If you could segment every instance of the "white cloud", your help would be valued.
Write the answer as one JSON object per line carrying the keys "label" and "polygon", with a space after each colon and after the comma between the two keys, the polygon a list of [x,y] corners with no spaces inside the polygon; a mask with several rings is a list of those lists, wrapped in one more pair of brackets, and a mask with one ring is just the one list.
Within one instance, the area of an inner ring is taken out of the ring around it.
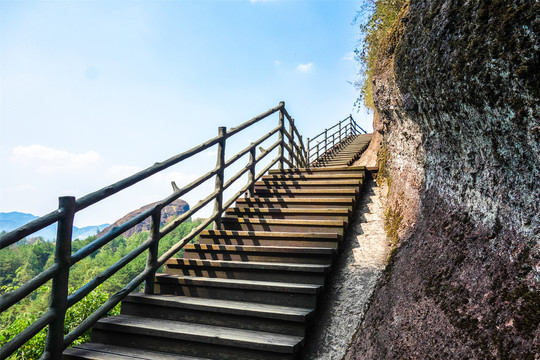
{"label": "white cloud", "polygon": [[305,64],[299,64],[297,67],[297,71],[305,73],[312,71],[313,67],[313,63],[309,63]]}
{"label": "white cloud", "polygon": [[77,154],[40,145],[31,145],[29,146],[18,146],[13,149],[13,153],[12,160],[19,163],[36,167],[38,173],[43,174],[50,174],[72,172],[86,171],[99,164],[101,157],[96,151],[90,151],[81,154]]}
{"label": "white cloud", "polygon": [[342,60],[346,60],[349,61],[354,60],[354,54],[355,56],[354,52],[350,51],[352,52],[349,52],[342,57]]}
{"label": "white cloud", "polygon": [[281,61],[277,60],[274,60],[274,65],[276,66],[280,66],[281,65]]}

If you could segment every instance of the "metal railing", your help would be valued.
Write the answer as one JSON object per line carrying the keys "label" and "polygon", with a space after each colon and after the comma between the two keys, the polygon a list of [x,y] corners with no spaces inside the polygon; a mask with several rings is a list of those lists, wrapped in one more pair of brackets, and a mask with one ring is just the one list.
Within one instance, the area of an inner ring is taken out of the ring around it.
{"label": "metal railing", "polygon": [[[307,138],[307,160],[308,164],[312,164],[317,161],[320,157],[333,151],[335,146],[339,144],[349,136],[368,133],[358,125],[350,114],[348,117],[331,127],[326,129],[317,135],[311,138]],[[316,141],[319,137],[320,139]]]}
{"label": "metal railing", "polygon": [[[6,358],[43,329],[49,325],[44,352],[41,359],[60,359],[63,350],[92,326],[104,315],[141,284],[145,282],[144,292],[151,295],[154,291],[154,279],[156,270],[213,222],[214,229],[219,229],[222,212],[230,206],[245,192],[253,196],[255,182],[271,168],[277,164],[280,170],[285,166],[294,167],[308,167],[307,152],[303,145],[302,138],[282,101],[278,106],[228,131],[225,127],[220,127],[217,136],[187,151],[172,157],[111,185],[77,199],[69,196],[59,198],[58,209],[0,237],[0,250],[54,223],[58,223],[54,264],[44,271],[15,290],[0,297],[0,313],[9,308],[52,279],[50,306],[41,317],[0,348],[0,358]],[[183,161],[217,145],[217,163],[214,169],[180,189],[173,183],[174,193],[120,226],[114,227],[108,232],[72,254],[72,232],[74,217],[76,213],[113,195],[151,176]],[[99,249],[129,229],[150,217],[151,221],[149,236],[141,245],[70,295],[68,289],[69,272],[72,266]],[[64,323],[66,311],[146,250],[148,250],[146,268],[119,291],[110,297],[103,305],[68,334],[64,336]],[[160,229],[161,210],[183,195],[215,176],[215,190],[188,211]],[[229,138],[275,113],[279,113],[278,126],[229,159],[225,161],[225,147]],[[214,208],[212,215],[159,257],[158,250],[159,240],[213,200]],[[249,153],[249,160],[243,168],[229,179],[225,179],[225,169]],[[248,182],[227,201],[223,200],[224,191],[247,173]],[[270,161],[257,173],[256,166],[276,148],[278,153],[277,157]],[[257,146],[277,134],[278,139],[267,149],[260,149],[257,157]],[[285,118],[289,122],[288,131],[285,125]]]}

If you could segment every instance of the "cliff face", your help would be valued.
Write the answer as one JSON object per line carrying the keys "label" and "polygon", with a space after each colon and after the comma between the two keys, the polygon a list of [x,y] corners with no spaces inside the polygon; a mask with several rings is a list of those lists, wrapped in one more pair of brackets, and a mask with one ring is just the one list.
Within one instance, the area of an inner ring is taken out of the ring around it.
{"label": "cliff face", "polygon": [[[190,209],[188,203],[181,199],[178,199],[162,209],[160,225],[162,226]],[[98,239],[113,228],[121,225],[155,205],[155,202],[144,206],[137,210],[131,212],[115,222],[97,234]],[[125,238],[137,233],[150,230],[151,220],[149,216],[147,219],[125,232],[121,235]]]}
{"label": "cliff face", "polygon": [[534,359],[540,352],[540,68],[540,3],[536,1],[501,1],[411,0],[400,23],[396,26],[385,56],[381,57],[374,76],[374,101],[381,119],[382,148],[390,185],[389,206],[402,218],[399,230],[401,242],[374,297],[361,329],[348,354],[348,359],[441,358],[493,358]]}

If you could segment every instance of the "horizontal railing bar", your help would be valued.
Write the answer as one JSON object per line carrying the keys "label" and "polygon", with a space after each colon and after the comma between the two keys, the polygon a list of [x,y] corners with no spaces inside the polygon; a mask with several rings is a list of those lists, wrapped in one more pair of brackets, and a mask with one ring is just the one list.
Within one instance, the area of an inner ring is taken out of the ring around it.
{"label": "horizontal railing bar", "polygon": [[259,139],[255,142],[251,143],[250,145],[234,156],[227,161],[226,161],[224,166],[225,168],[229,166],[248,153],[253,148],[254,148],[262,143],[276,133],[282,128],[278,126],[272,130],[267,134]]}
{"label": "horizontal railing bar", "polygon": [[151,240],[147,240],[140,245],[111,266],[105,270],[81,287],[67,298],[67,306],[68,308],[72,306],[78,302],[101,284],[107,280],[121,269],[130,262],[142,253],[149,248],[152,242]]}
{"label": "horizontal railing bar", "polygon": [[211,147],[220,141],[221,137],[217,136],[189,150],[178,155],[174,156],[163,162],[157,163],[150,167],[111,185],[89,194],[77,200],[77,212],[118,192],[155,174],[186,159],[199,153]]}
{"label": "horizontal railing bar", "polygon": [[98,250],[102,247],[107,244],[114,239],[138,224],[142,222],[151,215],[151,214],[155,209],[157,205],[149,209],[148,209],[129,220],[120,226],[114,227],[108,232],[101,237],[97,239],[91,243],[85,246],[72,255],[72,266],[89,255]]}
{"label": "horizontal railing bar", "polygon": [[[321,144],[325,142],[324,140],[320,140],[319,142],[309,148],[312,149],[314,148],[318,145],[316,144]],[[329,137],[331,136],[339,133],[339,130],[337,130],[333,133],[331,133],[327,134],[327,137]],[[342,128],[342,131],[351,125],[347,124],[348,125],[344,125],[346,126]],[[314,139],[311,139],[312,143]],[[324,132],[323,133],[324,135]]]}
{"label": "horizontal railing bar", "polygon": [[[302,137],[298,131],[296,125],[295,125],[293,120],[291,116],[289,115],[288,111],[284,108],[283,107],[283,111],[290,124],[292,125],[293,131],[297,135],[298,139],[301,139]],[[302,145],[303,147],[303,144]]]}
{"label": "horizontal railing bar", "polygon": [[[223,208],[226,209],[230,207],[240,196],[248,190],[251,185],[252,184],[247,184],[241,189],[223,205]],[[259,180],[266,172],[280,160],[280,157],[278,156],[268,165],[255,176],[254,181],[255,182]]]}
{"label": "horizontal railing bar", "polygon": [[186,193],[192,190],[203,183],[211,178],[216,175],[219,170],[220,169],[216,168],[211,171],[195,180],[189,184],[182,188],[173,192],[173,194],[162,200],[156,204],[163,208],[165,207]]}
{"label": "horizontal railing bar", "polygon": [[5,359],[38,333],[40,331],[48,325],[56,317],[52,310],[49,310],[38,319],[25,329],[18,334],[12,339],[2,347],[0,349],[0,354],[2,359]]}
{"label": "horizontal railing bar", "polygon": [[366,134],[367,134],[367,131],[365,130],[357,124],[355,120],[351,118],[351,119],[355,126],[357,127]]}
{"label": "horizontal railing bar", "polygon": [[59,270],[59,266],[55,263],[53,265],[22,285],[17,289],[11,292],[5,294],[0,297],[0,312],[2,312],[9,308],[32,292],[37,289],[55,276]]}
{"label": "horizontal railing bar", "polygon": [[160,238],[166,235],[172,231],[183,222],[188,218],[210,202],[215,199],[219,192],[215,191],[204,199],[199,201],[196,205],[186,212],[168,224],[162,229],[160,231]]}
{"label": "horizontal railing bar", "polygon": [[[348,118],[350,117],[348,117],[344,119],[338,122],[338,123],[327,129],[326,129],[327,131],[330,130],[339,125],[339,123],[342,123],[350,119]],[[321,132],[321,133],[311,138],[311,140],[313,140],[322,135],[326,132],[324,131]]]}
{"label": "horizontal railing bar", "polygon": [[261,114],[249,120],[242,124],[227,131],[226,138],[228,138],[232,136],[246,128],[252,125],[269,116],[283,108],[282,104],[270,109],[264,113]]}
{"label": "horizontal railing bar", "polygon": [[12,231],[8,232],[0,237],[0,250],[13,244],[29,235],[46,227],[56,222],[62,218],[65,213],[64,209],[59,209],[32,221]]}
{"label": "horizontal railing bar", "polygon": [[196,236],[217,218],[220,215],[215,213],[210,217],[208,218],[195,228],[187,235],[185,237],[175,244],[167,251],[162,255],[158,258],[156,267],[158,268],[162,266],[165,262],[173,256],[181,249],[192,239]]}
{"label": "horizontal railing bar", "polygon": [[[301,153],[301,149],[300,148],[296,143],[290,134],[286,131],[284,131],[284,134],[293,146],[293,148],[298,152],[296,153]],[[293,151],[292,150],[289,146],[289,151]]]}
{"label": "horizontal railing bar", "polygon": [[[283,145],[286,150],[293,156],[295,160],[299,163],[301,162],[300,158],[298,157],[296,153],[294,153],[287,143],[284,142]],[[294,167],[294,165],[289,165],[292,167]],[[288,161],[289,163],[291,162],[289,161]]]}
{"label": "horizontal railing bar", "polygon": [[[229,186],[237,180],[248,171],[249,171],[251,166],[247,165],[246,166],[227,181],[223,186],[223,190],[227,189]],[[261,160],[267,155],[280,145],[280,140],[277,140],[271,147],[267,149],[263,152],[256,158],[255,163],[256,164]]]}
{"label": "horizontal railing bar", "polygon": [[106,313],[112,309],[119,303],[137,287],[141,284],[152,271],[152,269],[146,269],[138,275],[132,280],[122,289],[113,295],[101,306],[97,310],[84,320],[74,329],[64,337],[64,349],[68,346],[102,318]]}
{"label": "horizontal railing bar", "polygon": [[286,158],[283,158],[283,160],[290,168],[294,168],[294,164]]}

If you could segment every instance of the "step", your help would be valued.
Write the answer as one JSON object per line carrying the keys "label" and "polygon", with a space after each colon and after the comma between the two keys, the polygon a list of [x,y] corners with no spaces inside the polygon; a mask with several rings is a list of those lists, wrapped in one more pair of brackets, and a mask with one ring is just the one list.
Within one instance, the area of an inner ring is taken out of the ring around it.
{"label": "step", "polygon": [[247,217],[252,218],[275,219],[300,219],[315,220],[320,219],[349,221],[351,215],[351,211],[345,208],[330,209],[322,208],[306,208],[284,209],[261,208],[255,207],[239,207],[235,208],[230,208],[225,211],[226,216]]}
{"label": "step", "polygon": [[299,173],[297,174],[293,173],[289,174],[280,174],[266,175],[262,177],[262,181],[269,180],[334,180],[345,179],[343,180],[352,179],[362,179],[364,176],[364,174],[359,172],[360,173],[342,174],[335,174],[331,173],[327,174],[322,173],[308,174]]}
{"label": "step", "polygon": [[175,258],[171,258],[166,263],[166,273],[180,275],[243,280],[278,281],[297,283],[324,285],[325,275],[329,269],[329,265],[288,263],[249,262],[237,261],[210,260]]}
{"label": "step", "polygon": [[218,245],[196,244],[189,244],[184,247],[184,258],[191,259],[202,259],[217,260],[240,261],[272,262],[285,263],[325,264],[330,265],[335,252],[335,248],[313,247],[264,246],[236,245]]}
{"label": "step", "polygon": [[260,303],[285,306],[312,308],[316,307],[317,295],[322,289],[322,285],[263,281],[230,279],[210,278],[177,275],[171,274],[156,274],[155,281],[155,293],[217,299]]}
{"label": "step", "polygon": [[259,188],[255,188],[254,195],[261,197],[281,197],[298,198],[313,197],[311,198],[320,197],[318,198],[337,197],[357,200],[359,193],[359,189],[275,189]]}
{"label": "step", "polygon": [[332,233],[336,233],[343,237],[347,225],[347,221],[339,220],[315,220],[293,219],[272,219],[250,218],[231,216],[222,216],[221,221],[224,230],[262,231],[304,232],[313,231],[313,232]]}
{"label": "step", "polygon": [[139,348],[152,351],[164,351],[178,354],[219,359],[292,359],[299,350],[303,341],[302,337],[206,325],[126,315],[119,315],[101,319],[94,327],[91,341],[126,347]]}
{"label": "step", "polygon": [[310,308],[305,308],[233,301],[192,297],[168,295],[150,295],[135,293],[125,298],[122,303],[122,314],[156,318],[178,321],[259,331],[300,336],[304,336],[306,323],[311,319],[314,310]]}
{"label": "step", "polygon": [[259,188],[286,189],[357,189],[361,187],[364,179],[354,179],[352,180],[265,180],[254,183],[255,189]]}
{"label": "step", "polygon": [[317,168],[297,168],[278,170],[280,169],[273,169],[268,172],[270,175],[277,174],[294,174],[292,173],[300,174],[304,173],[309,174],[325,172],[326,173],[357,173],[361,173],[365,172],[365,166],[337,166],[339,167]]}
{"label": "step", "polygon": [[63,353],[62,360],[88,359],[89,360],[131,360],[135,359],[146,360],[210,360],[207,358],[184,356],[175,354],[144,350],[104,344],[98,343],[85,343],[66,349]]}
{"label": "step", "polygon": [[332,209],[334,208],[352,210],[354,205],[354,199],[350,198],[322,197],[318,198],[308,197],[301,198],[301,197],[294,198],[272,197],[248,197],[237,199],[236,206],[241,208],[248,207],[271,208],[292,208],[290,209],[299,208],[321,208]]}
{"label": "step", "polygon": [[337,248],[340,237],[338,234],[309,232],[304,233],[253,231],[219,230],[205,230],[199,234],[199,244],[239,245],[268,246],[316,247]]}

